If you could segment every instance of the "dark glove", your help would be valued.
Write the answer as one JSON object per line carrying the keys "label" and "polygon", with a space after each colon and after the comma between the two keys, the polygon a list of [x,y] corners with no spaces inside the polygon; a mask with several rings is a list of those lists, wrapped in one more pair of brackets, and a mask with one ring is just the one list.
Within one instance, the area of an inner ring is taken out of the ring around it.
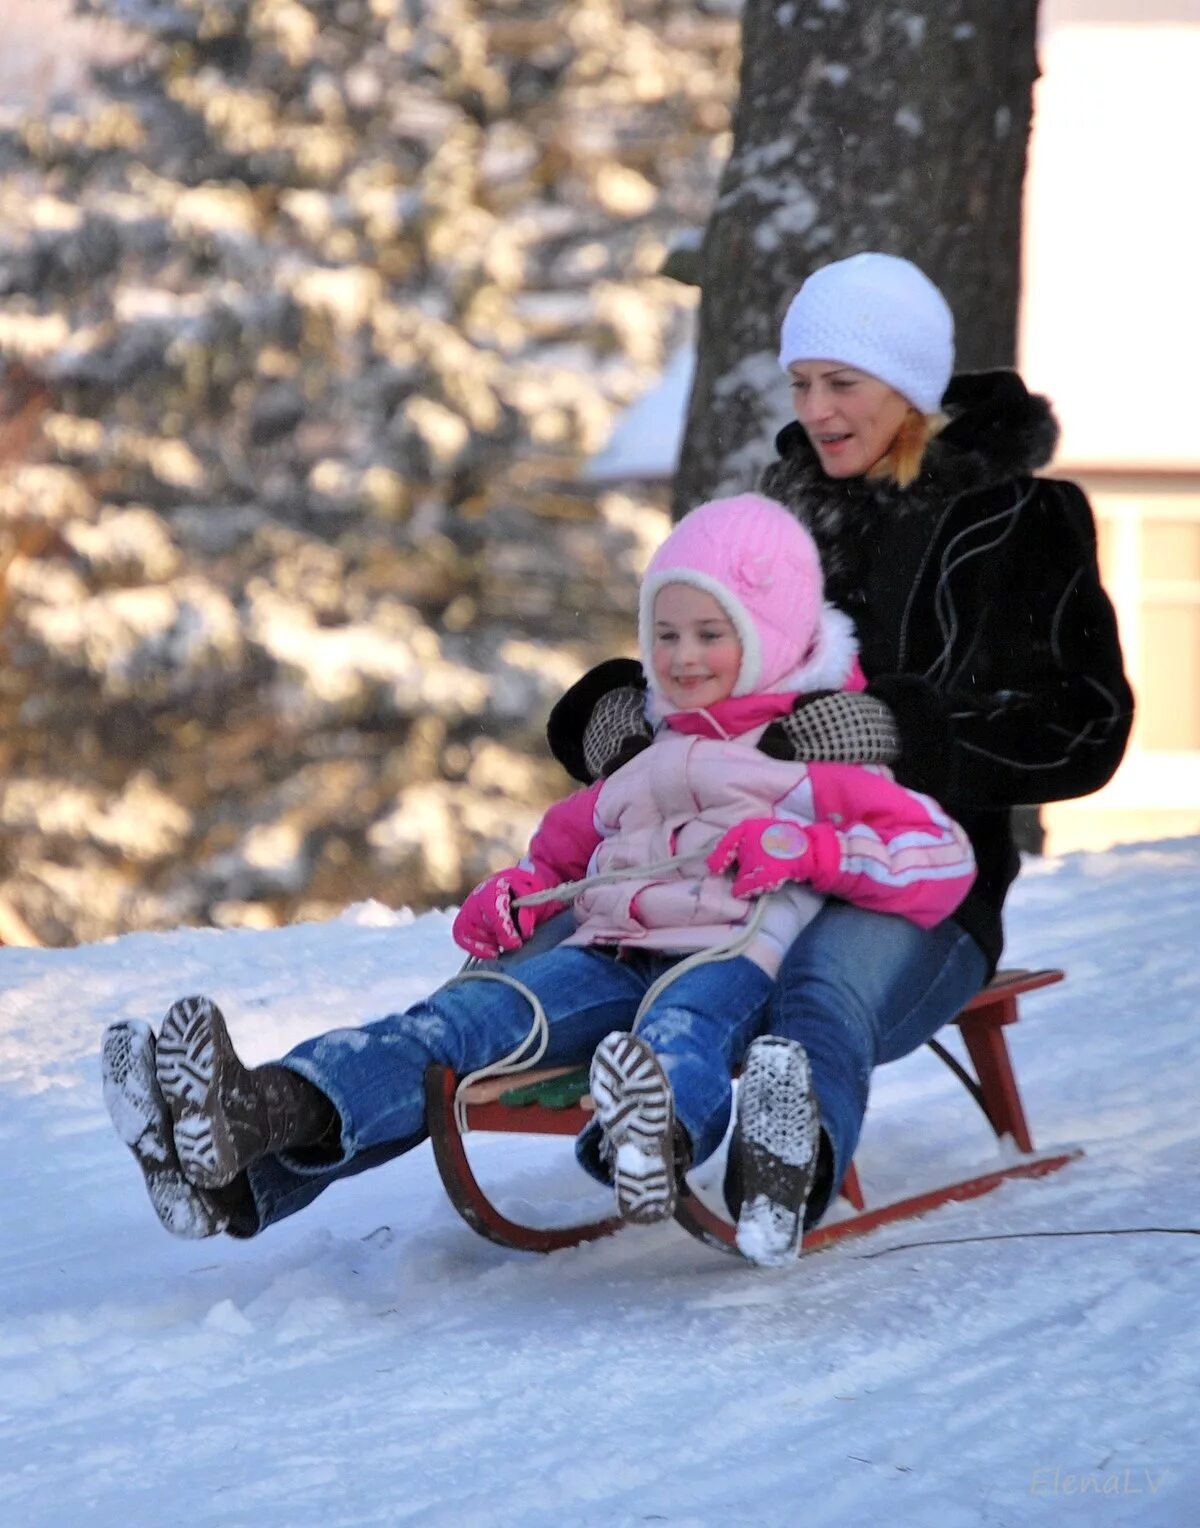
{"label": "dark glove", "polygon": [[894,714],[886,704],[868,692],[822,691],[799,698],[791,713],[768,725],[759,742],[759,750],[774,758],[799,762],[893,764],[900,752],[900,738]]}
{"label": "dark glove", "polygon": [[651,742],[653,734],[645,716],[646,692],[633,686],[622,686],[609,691],[599,698],[585,727],[582,743],[584,758],[593,778],[609,775]]}
{"label": "dark glove", "polygon": [[[574,779],[585,785],[591,785],[599,776],[585,759],[584,737],[597,705],[611,691],[627,688],[645,696],[646,687],[641,665],[632,658],[613,658],[603,662],[583,675],[552,707],[547,723],[547,738],[552,754]],[[595,750],[596,755],[611,755],[598,758],[601,769],[610,762],[610,757],[620,752],[620,748],[607,749],[601,738]],[[629,736],[642,736],[644,719]]]}

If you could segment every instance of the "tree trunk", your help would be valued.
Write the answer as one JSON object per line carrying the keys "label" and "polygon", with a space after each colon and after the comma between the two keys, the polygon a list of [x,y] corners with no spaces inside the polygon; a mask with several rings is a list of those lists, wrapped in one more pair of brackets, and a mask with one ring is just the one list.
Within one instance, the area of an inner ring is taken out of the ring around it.
{"label": "tree trunk", "polygon": [[746,0],[740,97],[732,150],[704,243],[698,365],[673,501],[676,516],[716,493],[749,487],[772,456],[772,435],[790,416],[790,395],[776,361],[779,322],[789,300],[811,269],[860,250],[874,249],[910,257],[943,289],[956,316],[958,370],[1013,363],[1019,277],[1021,195],[1036,67],[1036,0]]}

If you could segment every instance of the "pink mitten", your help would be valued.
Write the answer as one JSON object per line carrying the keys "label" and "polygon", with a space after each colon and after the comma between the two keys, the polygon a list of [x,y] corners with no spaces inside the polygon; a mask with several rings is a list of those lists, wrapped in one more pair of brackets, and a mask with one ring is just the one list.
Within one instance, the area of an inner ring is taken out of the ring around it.
{"label": "pink mitten", "polygon": [[776,890],[788,881],[810,881],[813,869],[813,852],[808,831],[802,825],[790,820],[771,818],[748,819],[728,830],[706,859],[707,867],[715,874],[722,874],[736,864],[737,870],[732,886],[733,894],[739,898],[748,899]]}
{"label": "pink mitten", "polygon": [[470,954],[481,959],[492,959],[504,952],[518,949],[540,924],[560,911],[562,904],[554,900],[515,910],[512,906],[513,901],[534,892],[548,889],[556,884],[547,874],[517,866],[494,874],[474,889],[464,901],[454,921],[452,932],[456,943]]}

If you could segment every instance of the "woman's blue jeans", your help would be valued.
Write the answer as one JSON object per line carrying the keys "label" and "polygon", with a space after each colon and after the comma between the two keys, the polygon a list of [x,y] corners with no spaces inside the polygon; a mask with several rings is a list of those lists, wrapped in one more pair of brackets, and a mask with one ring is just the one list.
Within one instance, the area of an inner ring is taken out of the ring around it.
{"label": "woman's blue jeans", "polygon": [[951,919],[925,930],[902,918],[868,911],[831,899],[803,931],[783,959],[764,1031],[801,1042],[808,1053],[827,1151],[831,1154],[806,1215],[807,1225],[815,1224],[836,1194],[856,1149],[867,1105],[872,1070],[914,1051],[952,1018],[983,985],[988,975],[986,958],[972,937]]}
{"label": "woman's blue jeans", "polygon": [[[338,1109],[342,1126],[339,1160],[316,1164],[296,1154],[265,1158],[247,1169],[259,1230],[305,1206],[334,1180],[374,1166],[413,1147],[426,1136],[424,1080],[427,1067],[437,1062],[463,1075],[505,1057],[529,1032],[533,1015],[529,1001],[512,987],[493,980],[452,981],[407,1011],[358,1027],[332,1031],[298,1045],[282,1061],[318,1087]],[[695,1163],[713,1153],[725,1134],[731,1107],[730,1074],[762,1023],[772,984],[762,970],[744,957],[705,963],[679,975],[653,1004],[636,1031],[654,1048],[672,1083],[676,1117],[688,1135]],[[598,1042],[612,1030],[629,1029],[648,987],[678,958],[641,954],[619,959],[596,950],[564,946],[525,960],[512,974],[538,996],[546,1012],[549,1040],[538,1065],[587,1064]]]}

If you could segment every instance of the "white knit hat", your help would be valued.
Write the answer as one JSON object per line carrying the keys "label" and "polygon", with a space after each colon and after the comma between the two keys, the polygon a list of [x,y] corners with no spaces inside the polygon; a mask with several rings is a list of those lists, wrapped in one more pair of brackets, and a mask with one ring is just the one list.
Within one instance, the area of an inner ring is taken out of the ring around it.
{"label": "white knit hat", "polygon": [[810,275],[789,306],[782,325],[779,361],[784,371],[797,362],[828,361],[854,367],[890,385],[925,415],[937,411],[954,367],[954,329],[952,312],[939,289],[911,261],[885,254],[868,251],[825,266]]}

